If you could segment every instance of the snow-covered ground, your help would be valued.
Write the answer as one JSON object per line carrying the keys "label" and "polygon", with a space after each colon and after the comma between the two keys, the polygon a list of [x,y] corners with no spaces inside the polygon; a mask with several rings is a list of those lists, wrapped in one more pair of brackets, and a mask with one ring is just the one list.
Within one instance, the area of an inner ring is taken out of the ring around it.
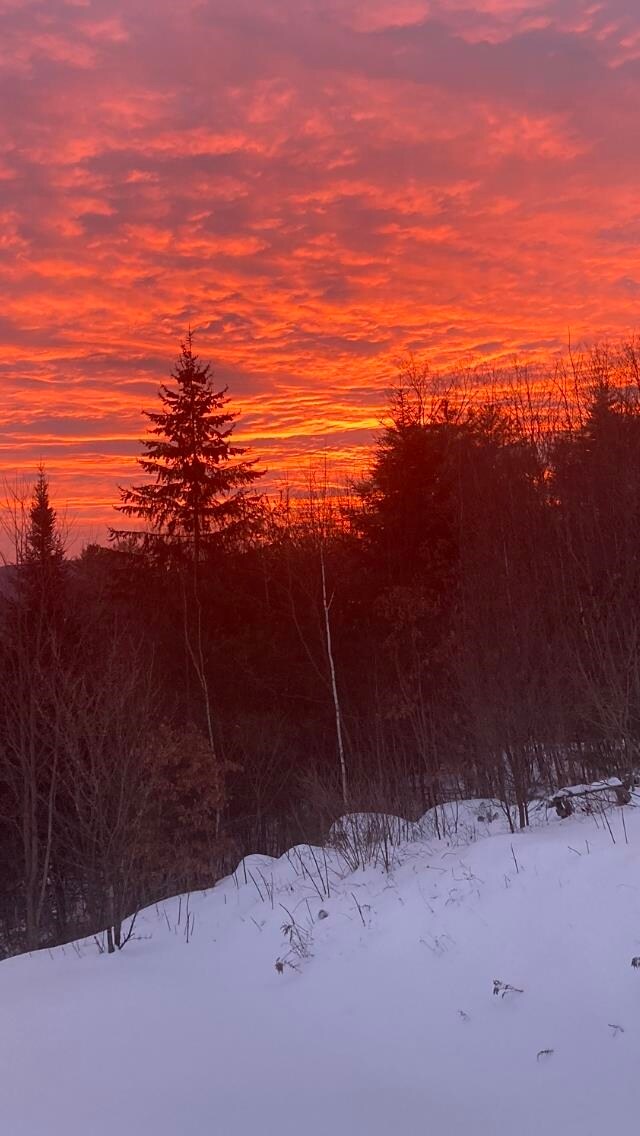
{"label": "snow-covered ground", "polygon": [[[476,821],[487,809],[472,802],[459,811],[457,831],[438,841],[429,819],[396,853],[391,872],[372,867],[349,872],[340,856],[301,848],[276,861],[255,855],[206,895],[170,901],[141,915],[134,939],[115,957],[99,953],[93,941],[0,964],[0,1132],[9,1136],[378,1136],[396,1134],[508,1136],[635,1134],[640,1128],[640,972],[630,962],[640,951],[640,807],[622,811],[610,811],[611,833],[598,817],[555,818],[514,836],[504,832],[504,820]],[[521,990],[494,994],[494,979]]]}

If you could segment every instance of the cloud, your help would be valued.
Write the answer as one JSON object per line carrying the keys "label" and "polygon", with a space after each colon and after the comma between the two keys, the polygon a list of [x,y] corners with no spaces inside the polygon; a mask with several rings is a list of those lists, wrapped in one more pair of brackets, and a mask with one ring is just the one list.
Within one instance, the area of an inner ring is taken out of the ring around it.
{"label": "cloud", "polygon": [[0,267],[3,279],[0,372],[5,393],[0,467],[31,473],[42,455],[53,462],[54,493],[74,499],[86,523],[104,523],[120,483],[137,476],[133,456],[159,382],[166,377],[188,324],[243,413],[238,429],[264,451],[273,476],[294,472],[316,448],[349,468],[378,421],[398,354],[420,349],[440,368],[470,358],[537,357],[581,336],[620,335],[636,323],[640,86],[640,21],[634,0],[587,4],[579,0],[311,0],[103,0],[0,0]]}

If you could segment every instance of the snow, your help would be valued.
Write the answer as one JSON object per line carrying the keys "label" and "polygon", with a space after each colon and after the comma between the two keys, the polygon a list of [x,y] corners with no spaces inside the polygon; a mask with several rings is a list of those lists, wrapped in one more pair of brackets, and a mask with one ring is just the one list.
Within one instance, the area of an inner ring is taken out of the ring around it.
{"label": "snow", "polygon": [[587,784],[581,784],[565,787],[558,790],[553,794],[552,800],[569,796],[579,796],[590,793],[595,793],[610,789],[622,788],[624,783],[617,777],[612,777]]}
{"label": "snow", "polygon": [[10,1136],[375,1136],[403,1131],[451,1136],[466,1132],[489,1136],[630,1134],[638,1132],[636,1075],[640,1062],[640,973],[630,965],[640,949],[640,807],[610,810],[611,833],[598,815],[545,820],[545,809],[534,811],[536,827],[511,835],[505,814],[489,803],[469,802],[427,815],[394,850],[390,871],[371,865],[351,871],[338,851],[299,847],[278,860],[252,855],[210,892],[172,900],[140,915],[135,938],[115,957],[99,953],[93,940],[0,964],[2,1132]]}

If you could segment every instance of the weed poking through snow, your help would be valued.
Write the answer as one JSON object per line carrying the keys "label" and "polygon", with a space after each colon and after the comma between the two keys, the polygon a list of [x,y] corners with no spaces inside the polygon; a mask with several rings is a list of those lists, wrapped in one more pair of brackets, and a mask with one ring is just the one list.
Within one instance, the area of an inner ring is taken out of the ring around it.
{"label": "weed poking through snow", "polygon": [[508,983],[504,983],[494,978],[493,985],[493,992],[494,996],[499,996],[502,998],[509,994],[521,994],[525,992],[521,989],[516,987]]}

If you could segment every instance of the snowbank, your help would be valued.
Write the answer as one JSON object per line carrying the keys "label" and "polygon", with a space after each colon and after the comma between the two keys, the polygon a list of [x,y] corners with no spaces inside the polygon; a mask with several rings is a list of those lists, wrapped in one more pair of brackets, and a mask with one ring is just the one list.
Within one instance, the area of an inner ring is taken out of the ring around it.
{"label": "snowbank", "polygon": [[640,1062],[640,972],[629,965],[640,948],[640,809],[625,809],[626,839],[620,810],[610,812],[611,834],[596,816],[558,820],[514,836],[493,802],[468,802],[425,816],[395,851],[390,873],[372,865],[350,871],[339,851],[299,847],[278,859],[252,855],[211,892],[173,900],[141,914],[135,939],[117,956],[101,955],[92,941],[0,964],[1,1008],[2,1132],[10,1136],[332,1136],[383,1136],[402,1131],[448,1136],[474,1132],[483,1136],[635,1134],[638,1128],[635,1078]]}

